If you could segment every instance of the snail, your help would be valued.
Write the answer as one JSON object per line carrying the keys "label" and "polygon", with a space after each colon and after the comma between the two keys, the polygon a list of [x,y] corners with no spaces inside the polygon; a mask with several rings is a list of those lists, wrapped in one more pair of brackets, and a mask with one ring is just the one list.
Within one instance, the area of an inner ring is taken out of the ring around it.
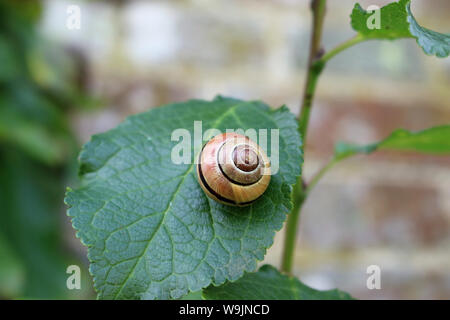
{"label": "snail", "polygon": [[214,137],[205,144],[199,155],[197,167],[197,173],[200,186],[209,197],[219,202],[227,205],[244,206],[251,204],[256,200],[264,193],[268,186],[270,181],[270,162],[263,149],[246,136],[235,133],[224,133]]}

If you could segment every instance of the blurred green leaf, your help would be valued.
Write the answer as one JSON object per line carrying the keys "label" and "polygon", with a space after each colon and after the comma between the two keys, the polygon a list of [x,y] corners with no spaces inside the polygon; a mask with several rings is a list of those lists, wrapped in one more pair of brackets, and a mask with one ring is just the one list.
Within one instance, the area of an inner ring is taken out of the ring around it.
{"label": "blurred green leaf", "polygon": [[[31,0],[0,0],[0,168],[0,255],[0,297],[15,298],[87,298],[92,292],[92,282],[87,270],[73,253],[64,247],[62,223],[66,218],[62,212],[63,196],[66,172],[75,157],[75,140],[68,123],[68,109],[90,100],[83,91],[84,78],[78,76],[80,66],[73,62],[73,57],[54,44],[44,40],[39,34],[37,25],[41,12],[41,1]],[[71,264],[79,265],[82,271],[82,289],[69,291],[66,286],[66,267]],[[72,230],[69,226],[69,235]]]}
{"label": "blurred green leaf", "polygon": [[264,265],[256,273],[248,273],[238,280],[234,282],[228,282],[223,285],[217,287],[211,286],[203,290],[203,297],[207,300],[349,300],[353,299],[349,294],[336,289],[325,291],[320,291],[312,288],[304,284],[294,277],[288,276],[280,273],[277,269],[270,265]]}
{"label": "blurred green leaf", "polygon": [[25,272],[23,264],[15,254],[6,241],[6,240],[0,232],[0,298],[11,298],[19,296],[23,291],[24,282],[25,278]]}
{"label": "blurred green leaf", "polygon": [[1,67],[0,78],[0,82],[9,80],[18,77],[21,71],[20,68],[15,51],[11,44],[8,40],[4,35],[0,34],[0,59]]}
{"label": "blurred green leaf", "polygon": [[55,169],[46,168],[30,160],[19,152],[1,149],[0,156],[0,206],[1,210],[0,221],[0,232],[10,245],[10,247],[23,263],[26,279],[23,296],[34,298],[61,298],[65,296],[65,271],[67,263],[64,258],[63,250],[60,246],[61,242],[61,235],[59,234],[58,213],[62,205],[54,200],[62,198],[61,190],[58,190],[62,183]]}
{"label": "blurred green leaf", "polygon": [[70,146],[69,139],[61,134],[55,135],[44,126],[40,124],[19,116],[10,109],[0,107],[0,143],[8,143],[19,147],[31,157],[48,164],[55,164],[62,163],[67,157]]}
{"label": "blurred green leaf", "polygon": [[354,8],[351,14],[351,27],[367,40],[374,39],[389,39],[391,40],[401,38],[415,38],[419,46],[423,49],[426,54],[435,55],[438,57],[447,57],[450,52],[450,34],[442,34],[425,28],[419,25],[412,14],[410,7],[410,0],[399,0],[401,1],[391,3],[381,8],[379,12],[380,16],[380,28],[370,27],[368,22],[377,14],[371,11],[367,11],[362,8],[359,3],[355,4]]}
{"label": "blurred green leaf", "polygon": [[412,132],[402,129],[395,130],[392,134],[385,139],[379,142],[367,145],[358,145],[340,142],[335,146],[335,159],[342,159],[355,154],[360,153],[368,154],[376,150],[387,149],[407,151],[412,151],[433,154],[450,154],[450,125],[444,125],[417,132]]}
{"label": "blurred green leaf", "polygon": [[[0,148],[0,206],[0,247],[3,243],[6,249],[0,248],[0,295],[5,294],[7,298],[50,299],[63,299],[72,298],[76,299],[93,297],[92,280],[87,269],[77,257],[72,256],[64,246],[63,237],[64,230],[62,224],[65,217],[62,213],[62,204],[64,179],[61,170],[45,166],[38,162],[32,160],[22,153],[11,148],[7,150]],[[68,290],[66,283],[67,277],[66,270],[68,266],[74,264],[81,267],[81,290]],[[4,257],[14,259],[3,268]],[[1,281],[4,277],[10,280],[11,284]],[[17,267],[16,271],[10,270]]]}
{"label": "blurred green leaf", "polygon": [[40,17],[42,12],[42,6],[41,1],[31,0],[19,0],[21,1],[13,0],[2,0],[3,4],[7,7],[9,12],[14,12],[16,18],[23,22],[29,22],[36,23]]}

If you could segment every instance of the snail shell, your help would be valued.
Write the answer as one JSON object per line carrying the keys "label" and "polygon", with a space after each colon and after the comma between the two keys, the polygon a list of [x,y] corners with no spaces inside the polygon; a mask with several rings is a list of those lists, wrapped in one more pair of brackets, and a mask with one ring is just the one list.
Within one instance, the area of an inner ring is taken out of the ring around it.
{"label": "snail shell", "polygon": [[229,205],[242,206],[249,205],[257,199],[264,193],[268,186],[270,181],[270,162],[264,150],[246,136],[234,133],[226,133],[217,135],[213,138],[205,145],[200,153],[197,168],[198,179],[202,188],[209,197],[221,203]]}

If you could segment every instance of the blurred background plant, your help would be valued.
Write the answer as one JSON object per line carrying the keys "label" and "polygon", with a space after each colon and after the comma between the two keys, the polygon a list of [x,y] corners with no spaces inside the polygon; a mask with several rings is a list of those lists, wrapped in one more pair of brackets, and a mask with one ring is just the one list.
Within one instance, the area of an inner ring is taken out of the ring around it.
{"label": "blurred background plant", "polygon": [[[78,0],[0,1],[0,298],[74,298],[93,297],[85,252],[69,223],[62,200],[65,186],[76,184],[76,155],[81,144],[87,142],[91,135],[114,127],[128,115],[167,103],[195,98],[212,99],[217,93],[243,99],[260,99],[275,107],[285,104],[298,115],[305,73],[310,25],[309,0],[170,0],[86,1]],[[324,177],[311,194],[302,212],[293,273],[310,286],[323,290],[338,287],[358,298],[450,298],[450,158],[410,153],[381,152],[369,157],[359,156],[340,164]],[[334,143],[340,140],[360,144],[381,140],[398,127],[414,130],[450,123],[450,60],[425,56],[412,40],[365,42],[341,54],[330,62],[319,83],[310,125],[304,172],[307,180],[332,156]],[[324,30],[324,46],[328,49],[354,35],[348,19],[355,0],[329,1]],[[412,9],[420,24],[441,32],[450,31],[449,0],[413,0]],[[82,266],[82,292],[67,290],[65,270],[70,263]],[[382,272],[382,290],[368,290],[366,268],[372,264],[380,265]],[[81,7],[81,30],[66,29],[67,7],[74,4]],[[278,266],[281,254],[283,229],[278,235],[264,262]],[[361,0],[362,7],[385,5],[389,0]],[[99,103],[88,94],[102,98],[103,108],[92,108]]]}
{"label": "blurred background plant", "polygon": [[81,297],[89,295],[89,282],[85,282],[82,292],[72,292],[66,289],[66,267],[71,264],[83,265],[80,259],[64,245],[62,224],[63,198],[65,186],[74,175],[78,148],[74,134],[69,125],[71,110],[87,103],[83,76],[74,55],[48,41],[41,36],[36,27],[42,12],[41,2],[37,1],[12,1],[0,0],[0,193],[0,298],[58,298]]}

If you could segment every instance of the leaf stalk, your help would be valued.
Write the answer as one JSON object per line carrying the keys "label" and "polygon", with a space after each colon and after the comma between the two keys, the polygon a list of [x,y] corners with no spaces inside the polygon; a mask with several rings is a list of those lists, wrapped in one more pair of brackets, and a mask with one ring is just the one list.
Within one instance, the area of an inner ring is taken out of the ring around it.
{"label": "leaf stalk", "polygon": [[[310,49],[309,53],[305,87],[301,105],[302,107],[299,119],[299,128],[301,136],[303,139],[303,147],[306,143],[306,133],[310,115],[310,111],[314,97],[315,90],[318,78],[324,67],[324,63],[317,63],[323,55],[323,50],[321,44],[323,25],[326,9],[326,0],[312,0],[311,7],[313,13],[312,30],[310,42]],[[281,270],[287,273],[291,273],[293,264],[296,235],[300,211],[306,197],[305,186],[300,176],[293,190],[293,208],[289,216],[287,221]]]}

